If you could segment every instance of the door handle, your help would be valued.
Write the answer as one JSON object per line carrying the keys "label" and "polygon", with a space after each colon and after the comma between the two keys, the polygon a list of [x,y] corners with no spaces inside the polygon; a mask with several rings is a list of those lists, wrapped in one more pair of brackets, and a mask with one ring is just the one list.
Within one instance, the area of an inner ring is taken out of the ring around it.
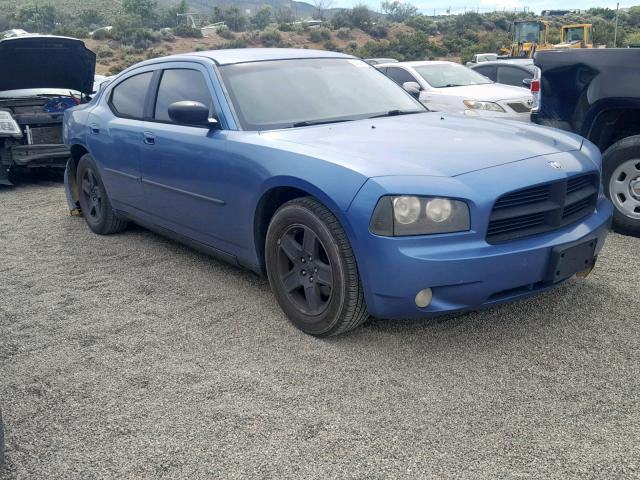
{"label": "door handle", "polygon": [[90,126],[90,132],[95,135],[99,134],[100,130],[99,126],[97,124],[93,123]]}
{"label": "door handle", "polygon": [[154,145],[155,143],[155,135],[151,132],[143,132],[144,142],[145,144],[150,145]]}

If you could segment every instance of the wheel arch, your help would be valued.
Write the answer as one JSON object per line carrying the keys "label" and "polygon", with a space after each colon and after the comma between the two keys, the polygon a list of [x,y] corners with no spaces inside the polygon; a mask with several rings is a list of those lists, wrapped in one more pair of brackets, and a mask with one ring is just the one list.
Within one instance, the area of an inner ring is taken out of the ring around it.
{"label": "wheel arch", "polygon": [[602,152],[620,140],[627,137],[640,134],[640,101],[636,100],[632,101],[625,99],[625,101],[618,101],[612,100],[602,103],[590,112],[585,124],[589,126],[588,131],[584,132],[584,136],[597,145]]}
{"label": "wheel arch", "polygon": [[349,238],[353,238],[351,227],[345,216],[344,211],[348,206],[342,208],[337,204],[320,188],[304,180],[295,178],[278,178],[268,184],[260,196],[255,209],[253,227],[255,251],[258,264],[261,273],[266,274],[264,254],[266,235],[270,221],[278,208],[287,202],[296,198],[307,197],[312,197],[331,211],[336,217],[347,234]]}
{"label": "wheel arch", "polygon": [[76,175],[78,164],[81,157],[90,152],[82,145],[77,143],[70,146],[70,151],[71,155],[67,162],[64,176],[65,190],[70,211],[72,215],[80,215],[81,211],[79,201],[79,193]]}

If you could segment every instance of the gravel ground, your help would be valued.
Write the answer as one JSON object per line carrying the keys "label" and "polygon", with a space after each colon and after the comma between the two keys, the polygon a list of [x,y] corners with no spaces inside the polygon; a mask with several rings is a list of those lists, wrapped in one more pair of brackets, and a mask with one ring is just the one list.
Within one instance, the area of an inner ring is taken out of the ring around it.
{"label": "gravel ground", "polygon": [[7,469],[0,479],[20,479],[381,478],[593,478],[640,478],[640,350],[638,276],[640,239],[611,234],[595,272],[587,280],[575,280],[543,296],[486,311],[432,321],[410,322],[373,321],[348,335],[323,341],[306,336],[290,326],[274,301],[266,281],[138,228],[108,238],[92,235],[81,219],[68,216],[61,184],[39,180],[0,193],[0,400],[7,429]]}

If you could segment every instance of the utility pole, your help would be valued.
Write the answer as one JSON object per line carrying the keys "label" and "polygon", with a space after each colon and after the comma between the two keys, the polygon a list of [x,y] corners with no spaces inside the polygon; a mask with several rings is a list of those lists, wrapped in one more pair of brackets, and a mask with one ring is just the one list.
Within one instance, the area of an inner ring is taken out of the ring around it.
{"label": "utility pole", "polygon": [[619,6],[619,2],[617,3],[616,12],[615,22],[614,39],[614,47],[612,48],[617,48],[617,38],[618,24]]}

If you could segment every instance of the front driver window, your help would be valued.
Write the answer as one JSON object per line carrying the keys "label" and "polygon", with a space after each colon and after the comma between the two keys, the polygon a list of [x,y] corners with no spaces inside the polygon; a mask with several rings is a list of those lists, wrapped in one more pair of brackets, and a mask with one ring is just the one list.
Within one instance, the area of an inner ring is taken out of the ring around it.
{"label": "front driver window", "polygon": [[171,122],[168,112],[168,107],[173,103],[181,101],[195,101],[204,104],[211,112],[212,98],[202,73],[196,70],[184,69],[169,69],[164,71],[160,83],[156,102],[154,118],[159,121],[167,122]]}

